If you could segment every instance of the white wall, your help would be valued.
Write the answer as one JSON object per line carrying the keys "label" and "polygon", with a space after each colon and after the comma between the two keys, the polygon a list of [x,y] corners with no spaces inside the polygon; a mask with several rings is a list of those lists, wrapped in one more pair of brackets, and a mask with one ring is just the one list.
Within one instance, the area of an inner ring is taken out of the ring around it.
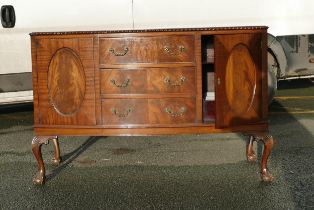
{"label": "white wall", "polygon": [[144,28],[160,28],[193,27],[228,26],[255,25],[265,25],[270,27],[268,31],[274,35],[303,34],[314,33],[314,25],[312,21],[314,18],[314,0],[238,0],[234,1],[230,0],[192,0],[1,0],[0,5],[10,4],[14,6],[16,11],[16,25],[14,29],[4,29],[0,26],[0,74],[26,72],[31,72],[31,60],[30,41],[28,33],[36,31],[92,30],[123,29],[132,29],[134,24],[135,29]]}

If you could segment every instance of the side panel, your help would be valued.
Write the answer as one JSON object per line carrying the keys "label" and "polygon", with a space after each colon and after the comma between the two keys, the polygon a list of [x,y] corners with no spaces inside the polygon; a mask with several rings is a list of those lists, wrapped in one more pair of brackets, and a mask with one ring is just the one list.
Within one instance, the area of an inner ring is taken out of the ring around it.
{"label": "side panel", "polygon": [[46,38],[35,40],[36,52],[36,57],[32,58],[36,60],[33,71],[34,79],[38,81],[34,86],[35,96],[38,96],[38,103],[34,103],[34,108],[37,112],[35,117],[40,125],[96,125],[95,106],[94,56],[93,53],[93,37],[87,37],[85,38]]}
{"label": "side panel", "polygon": [[262,38],[261,34],[239,34],[235,35],[217,35],[214,40],[215,50],[216,91],[216,128],[225,128],[234,126],[254,124],[263,121],[263,104],[265,101],[262,96],[263,77],[262,56]]}

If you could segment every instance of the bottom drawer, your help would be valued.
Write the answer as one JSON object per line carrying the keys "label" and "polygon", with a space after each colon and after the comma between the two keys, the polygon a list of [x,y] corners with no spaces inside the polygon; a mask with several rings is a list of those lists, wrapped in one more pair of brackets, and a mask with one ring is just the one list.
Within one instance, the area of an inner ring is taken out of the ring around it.
{"label": "bottom drawer", "polygon": [[191,123],[195,123],[195,99],[191,98],[170,98],[168,99],[150,99],[148,104],[149,108],[149,119],[151,124],[172,124]]}
{"label": "bottom drawer", "polygon": [[102,121],[104,125],[123,125],[154,124],[175,124],[194,123],[196,115],[195,112],[195,98],[170,98],[168,99],[104,99],[102,102]]}
{"label": "bottom drawer", "polygon": [[106,99],[102,101],[102,120],[103,124],[108,125],[116,125],[137,124],[144,124],[148,123],[148,104],[147,99]]}

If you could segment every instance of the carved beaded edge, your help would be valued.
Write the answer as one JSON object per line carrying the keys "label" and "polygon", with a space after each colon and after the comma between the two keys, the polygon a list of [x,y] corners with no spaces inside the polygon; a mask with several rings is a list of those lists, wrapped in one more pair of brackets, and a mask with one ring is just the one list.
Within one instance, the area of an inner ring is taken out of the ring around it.
{"label": "carved beaded edge", "polygon": [[137,29],[131,30],[115,30],[95,31],[78,31],[48,32],[34,32],[30,33],[30,36],[45,35],[64,35],[85,34],[100,34],[121,33],[133,33],[154,32],[175,32],[196,31],[210,31],[231,30],[251,30],[266,29],[269,27],[265,26],[237,26],[235,27],[217,27],[197,28],[175,28],[155,29],[141,29],[135,30]]}

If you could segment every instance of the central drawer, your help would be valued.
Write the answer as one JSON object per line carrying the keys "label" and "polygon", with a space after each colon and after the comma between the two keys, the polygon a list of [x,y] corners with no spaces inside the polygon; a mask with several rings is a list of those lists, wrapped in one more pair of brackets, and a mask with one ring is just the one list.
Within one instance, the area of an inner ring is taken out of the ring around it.
{"label": "central drawer", "polygon": [[128,125],[151,124],[174,124],[195,123],[195,98],[168,98],[166,99],[102,99],[102,121],[104,125]]}
{"label": "central drawer", "polygon": [[194,44],[194,36],[190,35],[181,35],[179,36],[169,36],[147,37],[134,37],[112,38],[100,38],[99,45],[100,65],[128,64],[140,63],[151,64],[161,63],[178,62],[182,62],[195,63],[194,56],[195,51]]}
{"label": "central drawer", "polygon": [[182,93],[195,94],[195,67],[184,67],[182,68],[150,68],[130,70],[131,69],[110,69],[100,70],[101,93],[103,98],[107,94],[151,94],[174,93]]}

